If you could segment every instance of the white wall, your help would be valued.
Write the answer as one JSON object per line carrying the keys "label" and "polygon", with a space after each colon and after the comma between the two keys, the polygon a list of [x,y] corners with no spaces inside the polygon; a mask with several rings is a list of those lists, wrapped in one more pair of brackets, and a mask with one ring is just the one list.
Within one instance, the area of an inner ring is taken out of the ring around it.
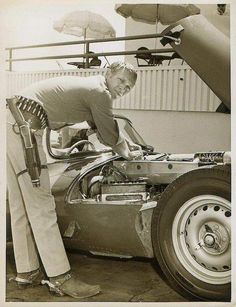
{"label": "white wall", "polygon": [[160,152],[181,153],[191,153],[199,151],[219,150],[228,151],[230,150],[230,115],[225,114],[202,112],[185,112],[163,111],[115,110],[115,113],[124,115],[131,119],[134,125],[148,144],[153,145],[156,151]]}
{"label": "white wall", "polygon": [[[161,67],[147,67],[137,68],[137,81],[135,86],[130,93],[114,101],[114,107],[119,109],[150,110],[193,111],[200,111],[215,112],[220,103],[219,99],[209,88],[196,74],[193,70],[188,67],[180,66],[165,66]],[[20,90],[33,83],[41,80],[63,75],[86,76],[105,73],[105,69],[79,69],[77,70],[58,71],[20,72],[6,72],[7,86],[7,95],[11,96],[15,94]]]}

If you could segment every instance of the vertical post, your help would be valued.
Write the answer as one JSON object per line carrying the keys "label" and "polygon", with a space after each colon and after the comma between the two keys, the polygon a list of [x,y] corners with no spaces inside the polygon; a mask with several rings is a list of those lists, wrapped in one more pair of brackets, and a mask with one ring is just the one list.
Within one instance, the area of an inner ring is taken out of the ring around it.
{"label": "vertical post", "polygon": [[9,71],[12,71],[12,49],[9,49]]}
{"label": "vertical post", "polygon": [[[89,58],[90,57],[86,56],[85,68],[89,68]],[[86,42],[86,54],[90,53],[89,52],[89,44],[90,43]]]}

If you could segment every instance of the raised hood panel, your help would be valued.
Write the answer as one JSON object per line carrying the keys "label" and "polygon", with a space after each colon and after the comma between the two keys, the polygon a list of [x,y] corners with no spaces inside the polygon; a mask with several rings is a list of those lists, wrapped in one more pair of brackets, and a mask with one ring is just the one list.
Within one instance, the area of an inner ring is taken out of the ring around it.
{"label": "raised hood panel", "polygon": [[229,38],[212,25],[203,15],[195,15],[183,19],[165,29],[162,33],[164,35],[171,31],[173,34],[180,24],[184,28],[180,33],[181,42],[179,45],[174,43],[173,41],[169,43],[177,53],[178,53],[212,90],[226,106],[230,110],[230,43]]}

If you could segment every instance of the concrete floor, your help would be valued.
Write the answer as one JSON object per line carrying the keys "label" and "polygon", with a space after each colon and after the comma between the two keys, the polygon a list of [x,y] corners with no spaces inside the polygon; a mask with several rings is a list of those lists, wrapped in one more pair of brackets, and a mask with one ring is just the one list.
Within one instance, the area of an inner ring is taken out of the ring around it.
{"label": "concrete floor", "polygon": [[[82,302],[183,302],[187,300],[173,290],[165,283],[157,272],[158,269],[153,261],[141,259],[135,259],[123,260],[112,258],[94,256],[87,254],[69,251],[68,255],[72,270],[80,275],[82,281],[92,284],[100,284],[102,292],[92,298],[80,300]],[[63,297],[57,297],[50,295],[46,286],[38,286],[34,288],[29,288],[23,291],[17,288],[17,285],[13,282],[6,282],[6,302],[76,302],[77,300],[67,296]],[[7,244],[7,255],[6,259],[7,265],[7,280],[15,274],[15,265],[12,244]]]}

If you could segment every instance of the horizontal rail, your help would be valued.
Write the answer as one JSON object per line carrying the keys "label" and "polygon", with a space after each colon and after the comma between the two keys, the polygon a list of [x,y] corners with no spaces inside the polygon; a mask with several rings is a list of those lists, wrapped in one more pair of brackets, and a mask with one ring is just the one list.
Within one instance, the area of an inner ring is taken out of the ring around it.
{"label": "horizontal rail", "polygon": [[32,48],[48,47],[61,46],[71,45],[91,43],[96,43],[107,42],[116,41],[131,40],[142,39],[146,39],[162,37],[164,36],[159,33],[154,34],[141,35],[133,36],[126,36],[113,38],[97,39],[81,40],[77,41],[73,41],[56,43],[43,44],[35,45],[20,46],[12,47],[5,48],[5,50],[27,49]]}
{"label": "horizontal rail", "polygon": [[[141,35],[129,36],[125,36],[113,38],[93,39],[74,41],[54,43],[42,44],[36,45],[18,46],[5,48],[8,52],[8,59],[5,60],[9,65],[9,71],[12,71],[13,62],[28,61],[47,60],[68,59],[77,58],[81,58],[85,59],[85,68],[89,68],[89,59],[100,56],[115,56],[124,55],[143,54],[160,53],[164,53],[175,52],[172,48],[167,49],[167,48],[144,50],[119,51],[111,52],[105,52],[91,53],[89,52],[90,48],[89,48],[91,43],[99,43],[106,42],[123,41],[143,39],[160,38],[164,36],[158,32],[153,34]],[[15,50],[46,47],[64,46],[73,45],[77,45],[82,43],[86,47],[86,51],[84,53],[76,54],[48,56],[42,56],[22,58],[17,58],[13,56],[13,51]]]}
{"label": "horizontal rail", "polygon": [[168,53],[173,52],[175,51],[171,48],[164,48],[160,49],[156,49],[142,50],[122,51],[101,53],[92,53],[94,54],[88,53],[79,54],[67,55],[54,56],[42,57],[23,58],[9,59],[5,60],[8,62],[24,61],[35,60],[49,60],[53,59],[80,58],[78,57],[87,58],[92,58],[100,56],[106,56],[125,55],[139,54],[162,53]]}

